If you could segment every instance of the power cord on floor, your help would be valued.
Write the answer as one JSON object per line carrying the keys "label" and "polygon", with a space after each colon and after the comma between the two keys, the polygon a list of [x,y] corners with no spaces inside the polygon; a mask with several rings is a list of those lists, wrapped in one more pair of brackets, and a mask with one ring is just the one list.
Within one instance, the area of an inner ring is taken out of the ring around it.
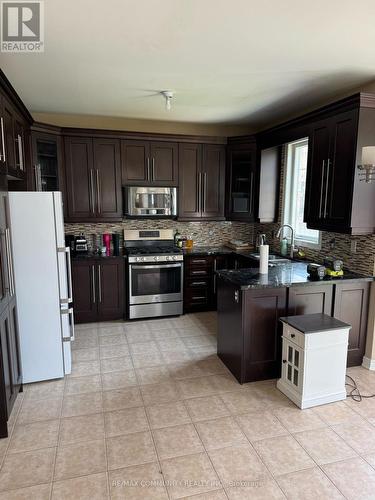
{"label": "power cord on floor", "polygon": [[347,394],[347,398],[351,398],[353,401],[360,402],[363,400],[361,399],[366,399],[375,397],[375,394],[369,395],[362,395],[355,381],[351,376],[347,375],[346,374],[346,378],[349,379],[351,383],[347,382],[346,381],[345,385],[352,389]]}

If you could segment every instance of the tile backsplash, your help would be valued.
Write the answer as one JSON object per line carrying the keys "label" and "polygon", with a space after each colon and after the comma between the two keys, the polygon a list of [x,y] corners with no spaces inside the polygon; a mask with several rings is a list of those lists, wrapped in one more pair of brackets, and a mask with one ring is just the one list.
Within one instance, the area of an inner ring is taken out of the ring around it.
{"label": "tile backsplash", "polygon": [[219,246],[224,245],[229,239],[240,239],[251,243],[253,239],[253,225],[249,223],[225,221],[219,222],[199,221],[201,222],[180,222],[172,220],[154,220],[150,219],[144,220],[127,219],[122,222],[116,223],[65,223],[65,233],[77,235],[82,232],[86,237],[91,248],[93,243],[93,235],[100,235],[104,233],[113,233],[118,232],[121,236],[121,245],[122,243],[123,229],[169,229],[178,230],[182,235],[191,236],[196,246]]}

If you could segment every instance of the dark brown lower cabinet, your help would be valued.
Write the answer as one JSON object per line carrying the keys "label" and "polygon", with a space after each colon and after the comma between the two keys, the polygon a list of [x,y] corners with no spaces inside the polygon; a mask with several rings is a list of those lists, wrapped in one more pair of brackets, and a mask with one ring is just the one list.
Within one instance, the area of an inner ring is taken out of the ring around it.
{"label": "dark brown lower cabinet", "polygon": [[349,344],[348,351],[347,366],[358,366],[362,364],[363,358],[365,351],[367,325],[369,301],[369,296],[371,283],[366,282],[350,283],[344,283],[336,285],[334,305],[334,317],[343,321],[351,325],[352,327],[349,333]]}
{"label": "dark brown lower cabinet", "polygon": [[125,282],[124,261],[123,257],[112,257],[94,258],[78,258],[72,260],[72,274],[74,309],[74,314],[76,323],[80,323],[111,320],[122,319],[124,314],[124,288]]}
{"label": "dark brown lower cabinet", "polygon": [[290,316],[307,314],[322,313],[329,315],[333,315],[332,314],[333,285],[326,284],[322,285],[309,284],[308,286],[294,286],[289,288],[288,309],[288,315]]}
{"label": "dark brown lower cabinet", "polygon": [[242,383],[279,377],[280,372],[281,344],[281,330],[279,318],[286,314],[287,296],[287,288],[273,288],[257,289],[242,291],[237,287],[219,279],[217,306],[219,316],[218,327],[218,355],[241,384]]}
{"label": "dark brown lower cabinet", "polygon": [[16,304],[15,296],[10,302],[7,309],[3,312],[0,318],[0,412],[0,438],[7,437],[8,433],[7,423],[18,393],[22,390],[22,372],[20,354],[18,327]]}

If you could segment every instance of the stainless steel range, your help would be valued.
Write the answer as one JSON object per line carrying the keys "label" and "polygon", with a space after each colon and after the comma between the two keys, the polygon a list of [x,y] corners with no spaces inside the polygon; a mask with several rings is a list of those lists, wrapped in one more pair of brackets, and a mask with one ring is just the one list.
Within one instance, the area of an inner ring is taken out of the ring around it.
{"label": "stainless steel range", "polygon": [[125,250],[128,257],[128,283],[129,319],[177,315],[183,314],[183,255],[180,249],[174,247],[173,230],[124,230],[124,240]]}

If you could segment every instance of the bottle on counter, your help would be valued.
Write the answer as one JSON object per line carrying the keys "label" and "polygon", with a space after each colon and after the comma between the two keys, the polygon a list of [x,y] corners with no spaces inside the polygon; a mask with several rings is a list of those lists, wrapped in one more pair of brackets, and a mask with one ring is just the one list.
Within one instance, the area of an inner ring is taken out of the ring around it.
{"label": "bottle on counter", "polygon": [[174,235],[174,242],[175,246],[180,247],[179,243],[181,239],[181,235],[177,229]]}
{"label": "bottle on counter", "polygon": [[281,239],[280,244],[280,252],[282,256],[287,256],[288,252],[288,241],[286,237],[285,236]]}

